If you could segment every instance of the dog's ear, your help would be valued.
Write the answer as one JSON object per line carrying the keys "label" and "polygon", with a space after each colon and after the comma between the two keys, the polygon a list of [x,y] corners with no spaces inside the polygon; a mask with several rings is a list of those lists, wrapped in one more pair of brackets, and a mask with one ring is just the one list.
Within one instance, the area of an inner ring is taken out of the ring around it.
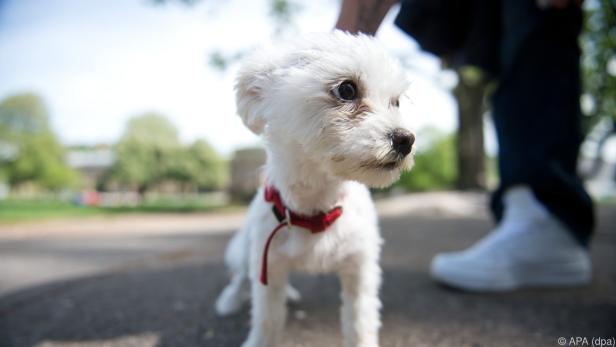
{"label": "dog's ear", "polygon": [[237,111],[246,126],[257,135],[262,133],[266,125],[269,116],[268,95],[272,90],[274,86],[279,85],[291,69],[301,69],[308,65],[317,53],[312,50],[297,51],[290,53],[286,50],[269,47],[256,52],[246,59],[238,74],[235,86]]}
{"label": "dog's ear", "polygon": [[266,122],[266,108],[264,104],[267,91],[271,83],[274,65],[261,57],[252,56],[245,64],[238,74],[235,87],[237,112],[242,119],[245,125],[253,132],[258,135],[263,132]]}

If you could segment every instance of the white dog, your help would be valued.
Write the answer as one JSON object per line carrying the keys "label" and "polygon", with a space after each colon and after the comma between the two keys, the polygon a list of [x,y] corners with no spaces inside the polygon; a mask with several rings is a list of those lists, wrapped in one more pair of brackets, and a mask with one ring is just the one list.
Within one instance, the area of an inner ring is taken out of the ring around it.
{"label": "white dog", "polygon": [[302,270],[314,273],[335,272],[339,275],[342,289],[342,328],[346,347],[377,347],[381,305],[378,295],[381,279],[379,258],[382,241],[377,224],[377,216],[368,190],[363,184],[373,187],[386,187],[398,179],[402,171],[412,165],[414,135],[404,124],[399,108],[399,99],[408,86],[401,67],[370,36],[355,36],[339,32],[310,35],[280,47],[264,49],[247,59],[237,78],[236,97],[238,112],[247,127],[264,137],[267,150],[266,187],[260,189],[251,204],[245,225],[232,239],[226,252],[225,260],[232,274],[231,281],[218,298],[216,308],[220,315],[235,313],[249,296],[247,288],[250,278],[252,302],[252,327],[243,347],[272,347],[277,345],[282,334],[286,317],[286,300],[300,295],[288,284],[288,273],[293,270]]}

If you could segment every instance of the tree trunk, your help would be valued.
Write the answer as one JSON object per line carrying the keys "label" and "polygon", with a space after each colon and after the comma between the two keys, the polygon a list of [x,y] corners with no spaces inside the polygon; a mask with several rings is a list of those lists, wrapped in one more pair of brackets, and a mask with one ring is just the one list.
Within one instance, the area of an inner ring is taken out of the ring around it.
{"label": "tree trunk", "polygon": [[453,92],[458,104],[458,120],[457,151],[458,175],[456,185],[458,189],[466,190],[475,189],[482,189],[486,188],[485,160],[483,126],[484,99],[486,84],[482,77],[474,78],[469,78],[465,76],[464,72],[458,71],[459,82]]}

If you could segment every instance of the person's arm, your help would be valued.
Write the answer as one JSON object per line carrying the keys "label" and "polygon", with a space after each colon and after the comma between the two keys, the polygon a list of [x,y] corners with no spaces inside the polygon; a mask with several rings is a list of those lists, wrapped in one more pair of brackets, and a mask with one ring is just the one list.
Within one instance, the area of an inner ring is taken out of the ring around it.
{"label": "person's arm", "polygon": [[358,33],[360,32],[371,35],[375,34],[388,11],[398,0],[343,0],[338,20],[336,24],[335,28],[352,33]]}

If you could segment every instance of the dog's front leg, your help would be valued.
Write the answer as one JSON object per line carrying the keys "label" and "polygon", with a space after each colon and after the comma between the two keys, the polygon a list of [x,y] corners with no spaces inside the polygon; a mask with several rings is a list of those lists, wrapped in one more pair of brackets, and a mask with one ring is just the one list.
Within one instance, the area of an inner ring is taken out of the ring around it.
{"label": "dog's front leg", "polygon": [[378,347],[379,343],[378,332],[381,324],[380,319],[380,313],[381,303],[378,296],[381,280],[381,270],[377,263],[377,260],[361,260],[350,262],[355,266],[350,266],[339,273],[342,287],[341,299],[342,297],[341,320],[345,347]]}
{"label": "dog's front leg", "polygon": [[287,297],[288,273],[282,269],[277,269],[271,265],[268,285],[266,286],[261,283],[256,279],[251,280],[252,292],[252,319],[251,329],[248,338],[241,347],[273,347],[277,346],[282,336],[287,314],[286,301]]}

